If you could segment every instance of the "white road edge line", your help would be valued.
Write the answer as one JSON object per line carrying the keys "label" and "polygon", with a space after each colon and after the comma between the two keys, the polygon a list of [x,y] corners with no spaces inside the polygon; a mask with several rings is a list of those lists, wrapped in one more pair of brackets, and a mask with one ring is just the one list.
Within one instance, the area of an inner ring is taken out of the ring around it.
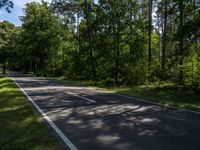
{"label": "white road edge line", "polygon": [[90,102],[95,103],[97,102],[95,101],[94,100],[83,97],[71,92],[66,92],[69,94],[83,99]]}
{"label": "white road edge line", "polygon": [[122,97],[131,99],[144,102],[147,103],[160,106],[165,107],[167,107],[175,109],[184,111],[197,114],[200,115],[200,112],[190,110],[182,108],[180,108],[173,106],[161,104],[153,102],[152,102],[145,100],[137,98],[124,95],[114,93],[110,93],[110,94]]}
{"label": "white road edge line", "polygon": [[28,99],[36,108],[40,113],[42,116],[49,124],[59,136],[63,141],[70,149],[71,150],[78,150],[78,149],[66,136],[53,122],[40,108],[32,99],[21,87],[15,80],[13,77],[11,77],[12,79],[20,89],[26,96]]}

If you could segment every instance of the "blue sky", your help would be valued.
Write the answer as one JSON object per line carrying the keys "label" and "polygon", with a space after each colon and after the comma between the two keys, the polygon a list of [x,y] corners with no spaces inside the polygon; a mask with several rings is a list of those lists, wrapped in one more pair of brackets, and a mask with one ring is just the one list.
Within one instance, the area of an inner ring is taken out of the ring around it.
{"label": "blue sky", "polygon": [[[26,3],[33,2],[33,1],[40,2],[42,1],[40,0],[13,0],[14,4],[14,8],[12,10],[11,8],[11,13],[6,12],[4,9],[1,9],[0,12],[0,21],[3,20],[7,20],[13,23],[17,26],[20,26],[21,24],[21,22],[19,18],[21,16],[23,16],[23,8],[24,8]],[[44,1],[50,2],[53,0],[45,0]],[[95,0],[96,3],[99,0]]]}
{"label": "blue sky", "polygon": [[[23,8],[24,8],[26,3],[33,2],[33,1],[40,2],[42,1],[40,0],[13,0],[14,4],[14,8],[12,10],[11,8],[11,13],[6,12],[3,8],[0,11],[0,20],[7,20],[15,24],[16,26],[20,26],[21,25],[21,21],[20,21],[19,17],[23,15]],[[44,0],[50,2],[52,1],[50,0]]]}
{"label": "blue sky", "polygon": [[[11,13],[9,13],[3,9],[0,10],[0,21],[5,20],[7,20],[13,23],[17,26],[20,26],[21,24],[20,18],[18,17],[23,16],[23,8],[24,8],[26,3],[33,2],[33,1],[40,2],[42,1],[40,0],[13,0],[14,4],[14,8],[12,10],[11,8]],[[53,0],[45,0],[44,1],[50,2]],[[97,2],[97,0],[94,1]]]}

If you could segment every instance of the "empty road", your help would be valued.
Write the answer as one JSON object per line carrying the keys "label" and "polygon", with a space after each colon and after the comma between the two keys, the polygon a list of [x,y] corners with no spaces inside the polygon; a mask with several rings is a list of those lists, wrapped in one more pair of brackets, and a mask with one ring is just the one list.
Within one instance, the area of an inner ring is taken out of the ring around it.
{"label": "empty road", "polygon": [[129,98],[94,90],[84,87],[62,84],[55,81],[52,81],[37,77],[32,77],[21,74],[10,74],[14,79],[27,94],[37,105],[53,122],[76,147],[78,150],[200,150],[200,114],[153,104]]}

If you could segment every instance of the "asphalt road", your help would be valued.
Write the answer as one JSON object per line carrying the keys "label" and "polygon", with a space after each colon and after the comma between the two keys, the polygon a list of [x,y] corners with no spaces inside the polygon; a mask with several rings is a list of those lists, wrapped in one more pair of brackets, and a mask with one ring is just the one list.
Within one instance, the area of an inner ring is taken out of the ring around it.
{"label": "asphalt road", "polygon": [[32,99],[48,116],[56,125],[70,140],[78,149],[83,150],[200,150],[200,115],[182,110],[156,105],[136,100],[102,92],[82,87],[70,85],[66,85],[56,82],[37,77],[31,77],[20,74],[11,74],[15,80]]}

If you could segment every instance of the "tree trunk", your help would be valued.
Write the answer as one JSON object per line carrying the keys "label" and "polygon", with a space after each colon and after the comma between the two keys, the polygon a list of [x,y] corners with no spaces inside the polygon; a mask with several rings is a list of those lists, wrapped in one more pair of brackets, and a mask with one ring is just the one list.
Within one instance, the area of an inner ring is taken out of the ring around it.
{"label": "tree trunk", "polygon": [[78,54],[80,51],[80,37],[79,24],[79,18],[80,20],[79,12],[77,12],[77,31],[78,45]]}
{"label": "tree trunk", "polygon": [[149,21],[148,36],[149,40],[148,41],[148,56],[149,68],[150,70],[152,56],[152,52],[151,48],[152,36],[151,38],[152,32],[152,0],[149,0],[148,5],[149,3],[148,9],[149,7]]}
{"label": "tree trunk", "polygon": [[117,24],[116,38],[115,36],[116,40],[116,46],[115,51],[116,49],[115,54],[116,52],[115,56],[116,54],[115,60],[116,58],[115,63],[116,67],[115,68],[115,84],[118,84],[118,80],[119,68],[119,57],[120,53],[119,52],[120,41],[119,37],[120,39],[119,30],[119,24]]}
{"label": "tree trunk", "polygon": [[162,51],[162,69],[164,72],[166,68],[165,64],[166,66],[166,48],[167,36],[166,38],[167,34],[166,36],[167,28],[167,0],[165,0],[164,7],[164,25],[163,38],[163,42],[162,46],[163,44]]}
{"label": "tree trunk", "polygon": [[193,1],[194,11],[194,19],[196,19],[196,0]]}
{"label": "tree trunk", "polygon": [[184,42],[183,27],[183,8],[184,10],[183,6],[183,2],[181,0],[179,3],[180,19],[180,31],[179,29],[180,35],[180,40],[179,42],[180,46],[179,44],[180,54],[180,59],[179,64],[181,68],[180,67],[179,80],[180,84],[183,84],[184,80],[183,82],[184,77],[183,74],[183,69],[185,68],[183,68],[184,52]]}
{"label": "tree trunk", "polygon": [[3,74],[7,73],[6,72],[6,62],[4,60],[3,65]]}
{"label": "tree trunk", "polygon": [[133,42],[132,44],[133,40],[132,42],[133,36],[133,26],[132,28],[133,22],[133,18],[132,20],[133,14],[133,9],[131,8],[133,8],[132,4],[131,0],[129,3],[131,4],[129,4],[131,9],[130,10],[130,22],[129,26],[130,30],[130,36],[129,45],[130,49],[129,49],[132,63],[133,62],[135,62],[135,53],[133,47]]}
{"label": "tree trunk", "polygon": [[88,1],[86,0],[84,0],[85,8],[85,15],[86,19],[87,33],[88,37],[89,51],[91,62],[92,67],[93,81],[96,81],[96,68],[94,59],[94,55],[93,42],[92,31],[91,26],[91,22],[89,13],[91,10],[89,8]]}

